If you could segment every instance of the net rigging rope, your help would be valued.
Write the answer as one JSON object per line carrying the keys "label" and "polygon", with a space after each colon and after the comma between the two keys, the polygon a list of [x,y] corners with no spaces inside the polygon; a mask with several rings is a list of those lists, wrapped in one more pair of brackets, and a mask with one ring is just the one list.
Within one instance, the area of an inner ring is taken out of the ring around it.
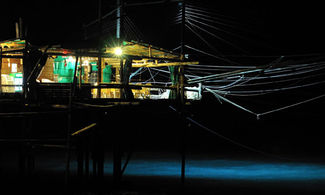
{"label": "net rigging rope", "polygon": [[215,97],[224,101],[236,107],[253,115],[256,116],[256,119],[259,120],[261,116],[269,115],[270,114],[287,109],[297,106],[314,101],[325,97],[325,94],[320,95],[316,97],[312,98],[296,103],[286,106],[268,111],[260,113],[257,113],[238,104],[218,94],[214,91],[208,88],[204,88],[208,91],[212,93]]}
{"label": "net rigging rope", "polygon": [[[197,126],[206,131],[215,135],[224,140],[225,140],[230,143],[245,149],[252,152],[256,153],[272,158],[280,160],[293,161],[297,161],[297,159],[294,159],[283,157],[265,152],[254,148],[241,143],[227,137],[209,128],[198,122],[190,117],[184,116],[185,119],[191,123]],[[169,106],[169,108],[176,112],[177,112],[177,110],[171,106]]]}

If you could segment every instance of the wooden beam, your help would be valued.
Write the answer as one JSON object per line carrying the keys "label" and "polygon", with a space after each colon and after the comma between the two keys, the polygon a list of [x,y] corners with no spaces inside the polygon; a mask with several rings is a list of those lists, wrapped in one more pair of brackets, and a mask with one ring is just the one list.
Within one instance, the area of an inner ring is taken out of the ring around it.
{"label": "wooden beam", "polygon": [[97,124],[98,123],[94,123],[81,129],[71,134],[71,136],[75,136],[80,134],[96,126]]}
{"label": "wooden beam", "polygon": [[11,56],[5,55],[0,55],[0,58],[6,59],[7,58],[15,58],[22,59],[23,57],[23,55],[15,56],[9,55]]}
{"label": "wooden beam", "polygon": [[71,99],[75,94],[76,85],[77,81],[77,76],[76,78],[77,70],[78,63],[79,57],[81,60],[81,57],[77,56],[75,56],[76,58],[73,76],[73,82],[71,87],[70,96],[70,102],[71,100]]}
{"label": "wooden beam", "polygon": [[0,95],[2,92],[2,47],[0,47]]}
{"label": "wooden beam", "polygon": [[196,61],[192,62],[176,62],[162,63],[154,64],[154,63],[138,64],[132,64],[132,67],[136,68],[147,67],[158,67],[175,66],[182,66],[191,65],[195,65],[199,64],[199,62],[195,62]]}
{"label": "wooden beam", "polygon": [[23,49],[14,49],[8,48],[10,49],[4,49],[2,52],[2,54],[11,53],[23,52],[25,50]]}
{"label": "wooden beam", "polygon": [[162,0],[158,1],[147,2],[139,3],[129,3],[125,4],[126,7],[141,6],[141,7],[144,6],[156,5],[169,3],[170,2],[181,2],[181,0]]}

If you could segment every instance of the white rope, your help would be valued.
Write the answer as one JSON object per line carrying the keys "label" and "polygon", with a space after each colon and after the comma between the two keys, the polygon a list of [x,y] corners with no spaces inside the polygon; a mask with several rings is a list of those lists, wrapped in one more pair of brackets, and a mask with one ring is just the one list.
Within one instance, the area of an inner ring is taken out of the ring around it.
{"label": "white rope", "polygon": [[[259,154],[277,159],[283,160],[292,161],[293,159],[286,158],[278,156],[273,154],[267,153],[265,152],[254,148],[243,144],[229,138],[207,127],[191,118],[185,116],[185,119],[189,121],[191,123],[205,130],[206,131],[215,135],[222,139],[223,139],[229,142],[230,143],[245,149],[249,151],[254,152]],[[177,112],[177,110],[171,106],[169,106],[173,111]]]}
{"label": "white rope", "polygon": [[285,106],[284,107],[272,110],[258,114],[257,118],[258,117],[269,114],[280,111],[293,107],[301,105],[307,103],[311,102],[315,100],[317,100],[321,98],[325,97],[325,94],[319,96],[306,100],[305,100],[301,102],[296,103],[291,105]]}
{"label": "white rope", "polygon": [[262,95],[267,93],[271,93],[283,91],[291,90],[295,89],[308,87],[318,85],[325,83],[325,81],[320,81],[318,82],[310,83],[302,85],[293,86],[289,87],[278,88],[272,89],[255,90],[237,91],[223,91],[219,90],[221,93],[233,96],[256,96],[262,94]]}
{"label": "white rope", "polygon": [[296,103],[286,106],[268,111],[260,113],[257,113],[246,108],[234,102],[233,102],[226,98],[218,94],[214,91],[208,88],[205,88],[206,90],[210,92],[218,99],[220,99],[240,109],[256,116],[257,120],[259,120],[261,116],[263,116],[277,112],[287,109],[297,106],[314,101],[325,97],[325,94],[320,95],[316,97],[312,98]]}
{"label": "white rope", "polygon": [[248,109],[233,102],[229,100],[218,94],[214,91],[208,88],[205,88],[206,90],[210,92],[216,97],[219,99],[221,99],[226,102],[231,104],[238,108],[243,110],[247,112],[256,116],[258,115],[258,114]]}

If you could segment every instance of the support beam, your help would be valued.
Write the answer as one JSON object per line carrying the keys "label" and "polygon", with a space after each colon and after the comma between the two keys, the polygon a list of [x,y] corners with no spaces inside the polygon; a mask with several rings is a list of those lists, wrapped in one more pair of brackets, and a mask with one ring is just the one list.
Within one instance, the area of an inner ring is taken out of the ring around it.
{"label": "support beam", "polygon": [[81,57],[77,56],[76,57],[75,66],[74,68],[73,81],[70,94],[70,101],[72,101],[73,96],[74,98],[77,82],[77,78],[76,74],[77,76],[77,72],[79,57],[81,60]]}
{"label": "support beam", "polygon": [[1,77],[2,73],[2,47],[0,47],[0,95],[2,92],[2,75]]}
{"label": "support beam", "polygon": [[[112,145],[113,145],[113,178],[114,186],[115,188],[119,188],[119,186],[121,178],[122,159],[121,142],[120,143],[121,138],[120,129],[113,129],[113,135],[114,137]],[[119,43],[119,47],[120,45],[121,47],[124,36],[123,35],[123,27],[122,23],[123,25],[123,4],[124,4],[123,0],[117,0],[117,26],[116,37]],[[119,68],[120,76],[120,84],[124,85],[125,83],[125,74],[126,70],[125,69],[124,62],[123,58],[120,58],[120,70]],[[121,88],[120,91],[120,98],[124,99],[125,95],[125,89],[127,88]],[[131,62],[131,67],[132,65],[132,60]],[[126,65],[128,63],[126,62],[125,62]]]}
{"label": "support beam", "polygon": [[[98,66],[97,81],[99,85],[102,81],[102,57],[101,52],[99,52],[98,61]],[[101,88],[98,88],[97,91],[97,98],[100,98],[101,96]],[[100,48],[99,48],[100,50],[102,49]]]}
{"label": "support beam", "polygon": [[[102,39],[102,0],[98,0],[98,12],[99,30],[98,48],[98,66],[97,81],[99,85],[102,81],[102,46],[103,48]],[[97,98],[100,98],[101,96],[101,88],[97,89]]]}
{"label": "support beam", "polygon": [[26,45],[24,49],[22,50],[23,54],[23,96],[25,101],[27,101],[29,94],[27,88],[27,78],[29,74],[30,76],[31,71],[30,55],[31,55],[29,51],[28,52],[27,44],[28,46],[27,42]]}
{"label": "support beam", "polygon": [[68,113],[67,135],[66,150],[66,161],[65,180],[65,184],[68,185],[70,174],[70,165],[71,145],[70,140],[71,142],[71,138],[72,120],[72,101],[77,80],[76,74],[77,70],[77,67],[79,56],[76,56],[75,67],[74,73],[73,76],[73,83],[71,83],[70,88],[69,102]]}
{"label": "support beam", "polygon": [[121,65],[123,66],[121,74],[121,83],[124,87],[125,88],[121,88],[121,98],[123,99],[130,100],[134,99],[132,91],[130,87],[129,86],[129,79],[130,75],[132,72],[132,59],[127,58],[125,61],[125,63]]}
{"label": "support beam", "polygon": [[80,134],[96,126],[97,124],[98,123],[94,123],[81,129],[71,134],[71,136],[75,136]]}
{"label": "support beam", "polygon": [[160,63],[156,63],[158,64],[152,63],[136,64],[132,64],[133,69],[134,68],[149,67],[154,67],[152,68],[158,67],[175,66],[181,66],[192,65],[196,65],[200,63],[198,62],[192,61],[194,62],[176,62]]}
{"label": "support beam", "polygon": [[[185,100],[184,80],[185,79],[184,74],[184,66],[179,66],[179,95],[178,93],[179,99],[179,110],[181,114],[182,119],[183,117],[183,112]],[[182,157],[181,168],[181,182],[184,187],[185,181],[185,175],[186,155],[186,140],[187,128],[186,126],[182,128],[182,141],[181,139],[182,145],[182,149],[181,153]],[[185,51],[185,28],[186,24],[185,11],[186,7],[185,4],[185,0],[183,0],[182,3],[182,14],[181,33],[181,44],[180,42],[181,50],[181,58],[182,62],[184,59]]]}
{"label": "support beam", "polygon": [[141,3],[128,3],[124,6],[128,7],[141,6],[141,7],[145,6],[156,5],[170,3],[175,3],[173,2],[179,3],[177,2],[182,2],[182,0],[162,0],[160,1],[145,2]]}

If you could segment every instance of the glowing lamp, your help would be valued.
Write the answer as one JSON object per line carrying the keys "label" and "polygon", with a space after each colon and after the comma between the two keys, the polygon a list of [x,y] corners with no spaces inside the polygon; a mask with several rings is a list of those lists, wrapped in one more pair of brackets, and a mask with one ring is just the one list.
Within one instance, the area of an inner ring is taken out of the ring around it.
{"label": "glowing lamp", "polygon": [[118,56],[121,56],[123,52],[121,48],[119,47],[118,47],[114,49],[114,54]]}

